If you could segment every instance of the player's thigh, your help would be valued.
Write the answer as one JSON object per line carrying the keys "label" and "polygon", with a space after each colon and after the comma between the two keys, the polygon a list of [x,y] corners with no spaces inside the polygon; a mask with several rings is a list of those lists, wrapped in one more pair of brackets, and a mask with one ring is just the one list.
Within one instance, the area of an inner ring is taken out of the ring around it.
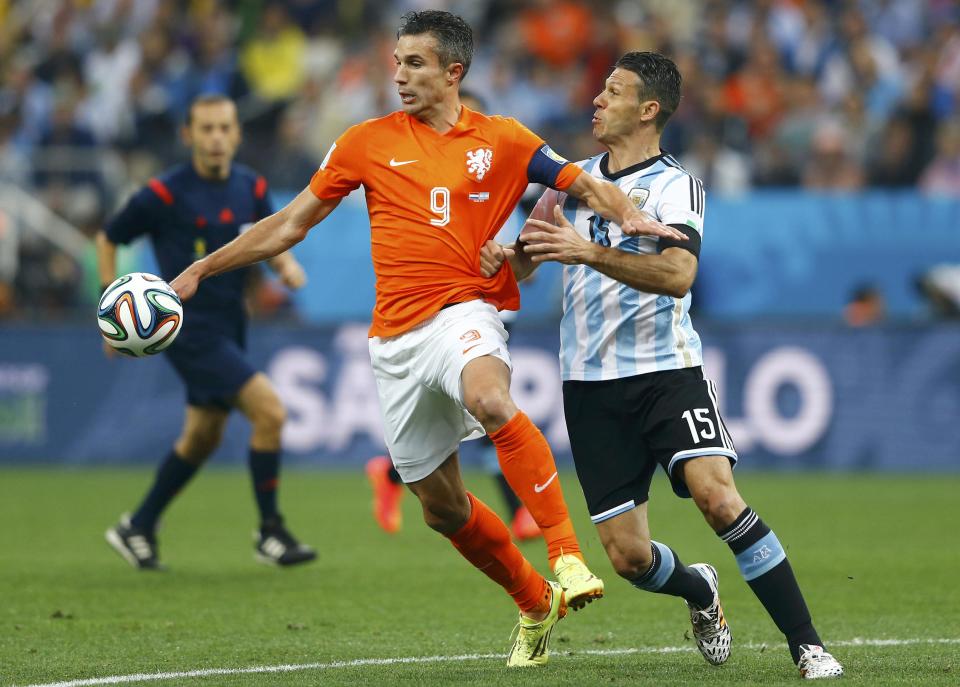
{"label": "player's thigh", "polygon": [[463,439],[476,433],[480,428],[459,403],[439,390],[427,386],[414,372],[414,360],[423,344],[418,337],[405,335],[383,339],[375,336],[369,340],[370,356],[378,392],[385,443],[395,467],[406,484],[426,478],[454,453]]}
{"label": "player's thigh", "polygon": [[265,421],[276,424],[282,424],[285,417],[284,407],[273,385],[267,376],[261,372],[257,372],[241,387],[235,398],[235,406],[252,422]]}
{"label": "player's thigh", "polygon": [[640,423],[629,404],[625,392],[625,380],[609,380],[596,382],[566,381],[563,385],[564,412],[576,470],[592,521],[598,524],[634,509],[648,500],[649,488],[656,464],[640,434],[635,429]]}
{"label": "player's thigh", "polygon": [[468,361],[461,372],[461,386],[464,407],[490,431],[498,427],[492,423],[500,424],[505,422],[517,412],[517,408],[510,395],[510,369],[501,359],[491,354],[487,354]]}
{"label": "player's thigh", "polygon": [[746,508],[746,504],[737,489],[734,480],[732,465],[726,456],[711,455],[684,460],[681,468],[683,481],[698,507],[707,517],[711,524],[723,526],[733,521]]}
{"label": "player's thigh", "polygon": [[711,487],[716,487],[728,490],[735,490],[733,468],[727,456],[713,455],[707,455],[700,457],[692,458],[683,462],[681,472],[683,479],[691,493],[695,494],[705,491]]}
{"label": "player's thigh", "polygon": [[697,458],[717,456],[725,458],[729,466],[735,465],[737,458],[736,450],[720,414],[715,385],[711,380],[703,378],[700,368],[690,368],[655,373],[655,400],[644,424],[643,430],[652,451],[669,476],[673,490],[679,496],[688,498],[691,494],[684,480],[684,463]]}
{"label": "player's thigh", "polygon": [[648,521],[648,503],[641,503],[634,508],[596,524],[597,533],[609,558],[617,570],[626,570],[639,564],[649,564],[651,536]]}
{"label": "player's thigh", "polygon": [[507,346],[508,335],[494,307],[482,301],[475,300],[450,306],[439,313],[426,329],[425,345],[416,362],[416,374],[427,386],[441,391],[466,407],[466,396],[496,394],[509,401],[510,372],[512,365]]}

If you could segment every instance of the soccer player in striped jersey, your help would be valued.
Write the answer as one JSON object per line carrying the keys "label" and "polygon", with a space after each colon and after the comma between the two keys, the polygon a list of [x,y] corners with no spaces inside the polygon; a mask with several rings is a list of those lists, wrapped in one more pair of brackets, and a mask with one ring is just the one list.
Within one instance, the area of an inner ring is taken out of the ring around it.
{"label": "soccer player in striped jersey", "polygon": [[[683,234],[639,212],[616,186],[595,178],[559,156],[516,120],[477,113],[459,103],[459,87],[472,62],[473,32],[461,18],[444,11],[428,10],[404,14],[394,55],[401,111],[353,126],[337,139],[308,186],[287,207],[255,224],[248,232],[184,270],[171,284],[184,301],[193,296],[201,280],[277,255],[300,241],[352,191],[363,185],[370,223],[376,294],[369,344],[390,457],[403,479],[420,501],[427,525],[447,537],[462,556],[507,592],[520,610],[520,629],[507,661],[510,666],[536,666],[547,662],[549,636],[568,604],[575,608],[603,595],[603,583],[587,569],[564,499],[552,453],[544,437],[510,397],[510,359],[497,310],[519,308],[518,285],[508,269],[488,278],[480,274],[480,248],[497,233],[531,180],[585,199],[598,215],[621,221],[626,230],[686,240]],[[548,582],[519,552],[502,520],[463,487],[457,449],[461,440],[485,432],[493,440],[505,476],[533,515],[543,533],[556,582]]]}
{"label": "soccer player in striped jersey", "polygon": [[717,535],[730,547],[746,581],[786,638],[793,659],[805,679],[841,676],[843,668],[822,646],[786,554],[777,537],[740,496],[732,477],[738,454],[719,414],[715,384],[703,376],[701,343],[688,314],[703,232],[705,198],[702,184],[659,147],[662,130],[679,103],[681,78],[674,62],[655,52],[631,52],[622,56],[594,103],[593,135],[608,151],[580,163],[585,173],[617,184],[639,208],[687,235],[689,241],[629,235],[567,193],[550,189],[543,195],[512,249],[487,243],[480,256],[484,273],[495,273],[506,257],[520,279],[542,261],[563,262],[564,305],[560,350],[565,415],[577,472],[592,518],[615,570],[639,589],[682,597],[687,603],[699,649],[708,662],[721,665],[729,656],[731,634],[719,602],[716,570],[707,564],[684,565],[671,547],[651,539],[647,519],[648,488],[657,465],[663,466],[678,497],[691,497]]}

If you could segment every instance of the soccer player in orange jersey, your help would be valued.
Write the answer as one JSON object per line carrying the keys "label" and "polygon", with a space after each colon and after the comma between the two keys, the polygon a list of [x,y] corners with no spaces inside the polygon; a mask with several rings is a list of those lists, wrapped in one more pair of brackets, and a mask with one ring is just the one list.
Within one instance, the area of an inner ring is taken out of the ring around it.
{"label": "soccer player in orange jersey", "polygon": [[[554,153],[542,140],[514,119],[484,116],[460,105],[459,87],[469,68],[473,49],[472,30],[462,19],[447,12],[430,10],[405,14],[398,32],[395,80],[403,109],[352,127],[336,140],[307,188],[282,210],[258,223],[234,241],[185,269],[171,284],[183,300],[191,297],[202,279],[274,256],[297,244],[353,190],[363,185],[369,213],[376,291],[369,346],[380,397],[385,436],[391,457],[407,485],[420,500],[426,524],[445,536],[465,558],[508,592],[520,609],[520,630],[507,662],[513,667],[545,664],[550,631],[569,605],[576,608],[603,594],[603,583],[586,568],[564,500],[554,460],[544,437],[510,398],[510,359],[497,309],[519,307],[518,285],[510,269],[486,279],[480,272],[480,249],[503,224],[529,182],[538,182],[583,199],[598,214],[621,224],[626,232],[684,239],[683,234],[646,216],[615,186],[592,177]],[[486,431],[496,447],[503,472],[544,533],[551,565],[559,583],[546,581],[519,552],[503,522],[484,504],[466,491],[461,479],[457,450],[460,440]]]}
{"label": "soccer player in orange jersey", "polygon": [[[401,500],[404,493],[402,478],[388,456],[378,455],[366,462],[365,471],[373,491],[373,511],[376,522],[386,532],[392,534],[399,532],[402,522]],[[489,470],[511,516],[509,527],[515,541],[522,541],[541,537],[541,532],[529,509],[519,500],[500,469],[495,448],[486,436],[484,443],[482,460],[485,470]],[[459,95],[461,104],[474,112],[486,113],[486,107],[480,96],[461,88]],[[516,318],[516,311],[503,310],[499,313],[509,338],[512,320]],[[510,229],[501,228],[496,237],[510,233]]]}

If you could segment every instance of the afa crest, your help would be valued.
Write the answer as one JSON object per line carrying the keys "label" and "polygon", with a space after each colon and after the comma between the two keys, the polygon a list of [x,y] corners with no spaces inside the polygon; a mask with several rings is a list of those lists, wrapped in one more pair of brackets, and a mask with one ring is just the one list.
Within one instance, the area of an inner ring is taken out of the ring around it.
{"label": "afa crest", "polygon": [[475,176],[478,181],[482,181],[492,164],[493,150],[489,148],[478,148],[478,149],[466,152],[466,165],[468,173]]}
{"label": "afa crest", "polygon": [[637,187],[635,187],[628,193],[628,197],[633,203],[637,209],[642,209],[648,198],[650,193],[649,189]]}

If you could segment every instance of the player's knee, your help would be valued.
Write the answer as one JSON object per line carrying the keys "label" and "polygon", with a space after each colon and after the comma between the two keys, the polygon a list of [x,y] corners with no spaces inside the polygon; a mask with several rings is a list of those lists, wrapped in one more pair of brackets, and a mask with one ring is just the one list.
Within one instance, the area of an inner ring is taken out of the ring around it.
{"label": "player's knee", "polygon": [[487,431],[492,427],[497,429],[507,422],[517,410],[508,394],[496,389],[487,389],[472,393],[464,400],[468,410]]}
{"label": "player's knee", "polygon": [[181,436],[176,445],[176,451],[186,462],[196,465],[203,463],[218,447],[222,438],[223,428],[209,427],[187,432]]}
{"label": "player's knee", "polygon": [[695,502],[707,521],[714,526],[724,526],[734,521],[742,509],[742,501],[735,489],[727,485],[713,485],[706,487],[700,488],[693,496]]}
{"label": "player's knee", "polygon": [[444,535],[450,535],[462,528],[469,518],[469,502],[451,499],[441,499],[421,496],[421,504],[425,523],[432,529]]}
{"label": "player's knee", "polygon": [[638,542],[629,546],[619,546],[608,549],[608,556],[617,574],[627,580],[634,580],[649,570],[652,563],[652,554],[649,543]]}
{"label": "player's knee", "polygon": [[251,419],[255,432],[265,435],[274,435],[279,436],[286,420],[286,411],[281,402],[277,401],[276,402],[268,403],[258,409]]}

